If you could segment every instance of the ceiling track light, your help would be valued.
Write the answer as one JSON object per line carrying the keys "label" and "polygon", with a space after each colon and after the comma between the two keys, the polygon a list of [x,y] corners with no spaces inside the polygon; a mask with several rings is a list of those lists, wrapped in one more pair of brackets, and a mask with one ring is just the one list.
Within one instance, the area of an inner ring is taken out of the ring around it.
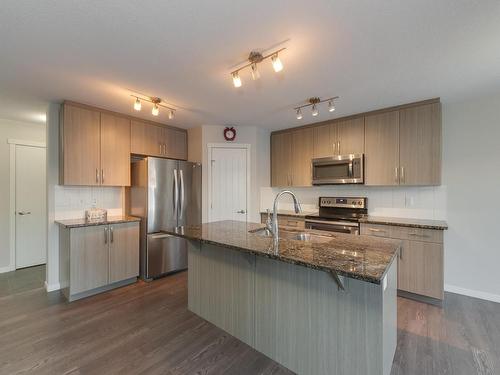
{"label": "ceiling track light", "polygon": [[151,112],[153,116],[158,116],[160,112],[160,107],[168,109],[168,118],[173,119],[175,115],[175,109],[171,107],[164,104],[164,100],[158,97],[151,97],[147,96],[140,94],[142,95],[131,94],[130,96],[135,98],[133,106],[134,110],[141,111],[142,107],[142,101],[148,102],[153,104]]}
{"label": "ceiling track light", "polygon": [[249,67],[251,68],[252,79],[256,80],[260,78],[260,74],[258,68],[258,64],[267,59],[271,59],[272,65],[275,72],[279,72],[283,70],[283,64],[279,57],[279,53],[286,49],[284,46],[283,48],[266,55],[256,51],[252,51],[249,55],[247,64],[231,72],[234,87],[238,88],[242,86],[242,82],[239,73],[240,71]]}
{"label": "ceiling track light", "polygon": [[335,111],[335,105],[334,101],[340,97],[338,96],[337,96],[321,100],[319,97],[312,97],[308,99],[308,103],[294,108],[296,111],[296,117],[298,120],[302,119],[302,111],[301,113],[302,108],[311,107],[311,114],[314,118],[315,117],[319,115],[319,112],[318,105],[325,102],[328,102],[328,111],[331,112]]}

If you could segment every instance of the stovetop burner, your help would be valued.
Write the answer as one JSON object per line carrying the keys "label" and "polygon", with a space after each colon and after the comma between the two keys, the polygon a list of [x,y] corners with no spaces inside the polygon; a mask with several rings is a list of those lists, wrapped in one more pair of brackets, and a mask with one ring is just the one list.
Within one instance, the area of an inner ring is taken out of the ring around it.
{"label": "stovetop burner", "polygon": [[342,220],[346,221],[357,222],[368,213],[367,208],[367,198],[361,197],[319,197],[319,214],[316,216],[309,215],[304,218],[310,220],[319,219],[327,221],[335,221]]}

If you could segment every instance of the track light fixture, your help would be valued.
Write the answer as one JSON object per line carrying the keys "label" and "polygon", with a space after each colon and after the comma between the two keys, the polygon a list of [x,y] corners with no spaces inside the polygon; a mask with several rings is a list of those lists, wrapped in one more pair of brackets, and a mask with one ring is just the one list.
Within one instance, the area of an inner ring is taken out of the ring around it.
{"label": "track light fixture", "polygon": [[314,117],[318,116],[319,112],[318,105],[321,103],[328,102],[328,111],[331,112],[335,111],[335,105],[334,101],[340,97],[338,96],[337,96],[321,100],[319,97],[312,97],[308,99],[308,103],[294,108],[296,111],[296,117],[298,120],[302,119],[302,114],[301,109],[307,107],[311,106],[311,115]]}
{"label": "track light fixture", "polygon": [[131,97],[134,97],[135,99],[133,106],[134,110],[141,111],[142,107],[142,101],[148,102],[153,104],[151,112],[153,116],[158,116],[160,111],[160,106],[169,110],[168,115],[169,120],[174,118],[175,109],[163,104],[165,101],[158,97],[151,97],[141,94],[137,93],[135,94],[131,94]]}
{"label": "track light fixture", "polygon": [[272,63],[273,68],[275,72],[279,72],[283,70],[283,64],[279,57],[279,53],[286,49],[285,47],[266,55],[256,51],[252,51],[249,55],[247,64],[231,72],[234,87],[238,88],[242,86],[242,82],[239,73],[240,71],[249,67],[251,68],[252,79],[256,80],[260,78],[260,74],[258,70],[258,64],[265,60],[270,58]]}

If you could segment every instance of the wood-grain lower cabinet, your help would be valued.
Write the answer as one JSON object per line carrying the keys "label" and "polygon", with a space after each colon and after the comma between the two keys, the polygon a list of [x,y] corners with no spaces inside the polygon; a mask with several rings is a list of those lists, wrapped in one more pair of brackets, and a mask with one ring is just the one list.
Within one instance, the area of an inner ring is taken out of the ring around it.
{"label": "wood-grain lower cabinet", "polygon": [[60,282],[65,296],[71,301],[98,293],[133,282],[139,274],[139,222],[128,222],[105,225],[97,225],[69,228],[60,228]]}
{"label": "wood-grain lower cabinet", "polygon": [[395,239],[402,241],[402,246],[398,260],[398,289],[407,292],[433,298],[442,300],[444,295],[444,261],[443,230],[425,229],[387,225],[361,223],[361,234]]}
{"label": "wood-grain lower cabinet", "polygon": [[109,226],[109,283],[112,283],[136,277],[139,275],[139,228],[136,222],[131,223],[113,224]]}

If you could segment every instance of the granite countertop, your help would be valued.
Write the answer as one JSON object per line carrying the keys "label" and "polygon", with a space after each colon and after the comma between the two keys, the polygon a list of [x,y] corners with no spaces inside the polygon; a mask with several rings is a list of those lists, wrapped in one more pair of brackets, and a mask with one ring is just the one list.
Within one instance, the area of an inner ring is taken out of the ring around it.
{"label": "granite countertop", "polygon": [[386,217],[382,217],[372,216],[368,215],[359,220],[361,223],[365,223],[378,224],[400,226],[427,229],[445,230],[449,228],[445,221],[424,219],[412,219],[406,218]]}
{"label": "granite countertop", "polygon": [[[317,216],[318,215],[318,211],[308,210],[310,211],[304,211],[297,213],[296,214],[294,210],[278,210],[278,215],[294,216],[299,217],[311,216],[315,215]],[[260,212],[262,214],[267,214],[267,210],[266,212],[265,210]],[[271,212],[273,211],[271,210],[270,210]]]}
{"label": "granite countertop", "polygon": [[[291,233],[282,229],[277,247],[274,246],[272,237],[263,237],[249,231],[263,228],[262,224],[233,221],[222,221],[196,226],[183,226],[169,229],[163,232],[181,237],[223,247],[237,250],[311,268],[335,273],[344,276],[376,284],[380,284],[393,261],[396,257],[401,245],[401,241],[367,236],[357,236],[323,231],[307,230],[305,232],[322,235],[321,242],[302,241],[285,238],[286,232]],[[293,232],[304,232],[304,230],[298,231]]]}
{"label": "granite countertop", "polygon": [[114,216],[108,217],[106,221],[98,222],[88,222],[85,218],[64,220],[56,220],[55,223],[65,228],[75,228],[82,227],[103,225],[123,223],[132,222],[139,222],[141,219],[137,217],[129,216]]}

